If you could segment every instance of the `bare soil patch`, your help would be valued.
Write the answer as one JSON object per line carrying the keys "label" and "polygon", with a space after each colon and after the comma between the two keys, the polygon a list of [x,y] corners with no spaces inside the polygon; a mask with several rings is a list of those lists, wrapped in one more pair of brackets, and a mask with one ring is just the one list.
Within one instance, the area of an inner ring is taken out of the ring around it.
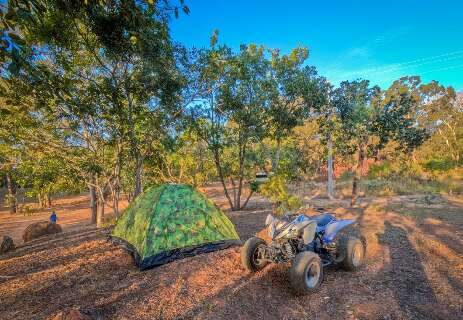
{"label": "bare soil patch", "polygon": [[[308,296],[294,296],[288,282],[286,265],[272,265],[255,274],[248,274],[240,264],[239,247],[180,260],[145,272],[138,272],[129,255],[120,248],[107,241],[108,230],[98,230],[91,226],[65,229],[64,233],[37,239],[0,257],[0,319],[46,319],[65,309],[76,308],[95,319],[377,319],[463,319],[463,260],[462,249],[463,203],[460,198],[438,198],[439,207],[433,211],[417,196],[411,198],[401,197],[363,198],[357,208],[348,208],[348,200],[311,199],[310,204],[315,207],[325,207],[341,218],[355,218],[358,222],[355,232],[361,233],[368,241],[367,264],[361,271],[352,273],[330,268],[325,272],[325,280],[319,292]],[[266,201],[256,197],[248,209],[242,212],[227,212],[235,224],[243,240],[260,230],[270,207]],[[216,192],[210,195],[221,204],[225,203],[220,193]],[[0,230],[8,230],[7,219],[0,221]]]}
{"label": "bare soil patch", "polygon": [[[80,196],[69,196],[54,200],[52,208],[42,209],[32,214],[28,215],[21,213],[17,213],[13,215],[9,214],[7,208],[0,206],[0,236],[7,235],[13,238],[15,244],[20,244],[23,242],[22,235],[24,230],[32,223],[43,221],[48,221],[53,210],[57,213],[58,219],[58,223],[63,228],[63,232],[73,231],[90,224],[90,219],[89,198],[85,195]],[[111,217],[113,209],[109,206],[105,206],[105,212],[107,217]],[[127,206],[127,201],[120,201],[121,210]]]}

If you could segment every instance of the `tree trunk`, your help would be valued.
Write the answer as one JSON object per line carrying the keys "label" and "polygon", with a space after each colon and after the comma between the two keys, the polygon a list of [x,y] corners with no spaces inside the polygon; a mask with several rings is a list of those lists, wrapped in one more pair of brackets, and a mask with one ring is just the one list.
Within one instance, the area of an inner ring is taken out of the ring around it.
{"label": "tree trunk", "polygon": [[133,195],[133,200],[142,192],[142,182],[143,164],[143,160],[142,156],[138,147],[138,142],[136,138],[135,131],[135,126],[133,118],[133,98],[130,93],[129,87],[129,83],[130,79],[126,79],[125,84],[125,89],[127,98],[128,108],[127,120],[128,126],[129,139],[131,147],[132,154],[135,159],[135,173],[134,171],[135,179],[135,183]]}
{"label": "tree trunk", "polygon": [[52,206],[52,201],[50,196],[47,192],[44,197],[46,207],[49,208]]}
{"label": "tree trunk", "polygon": [[246,149],[246,143],[243,143],[243,146],[241,147],[239,163],[239,173],[238,192],[235,207],[238,211],[242,209],[241,204],[241,196],[243,184],[244,168],[244,164]]}
{"label": "tree trunk", "polygon": [[116,218],[119,217],[120,213],[119,212],[119,207],[120,195],[118,191],[114,191],[116,192],[113,195],[113,206],[114,214]]}
{"label": "tree trunk", "polygon": [[103,197],[102,193],[101,191],[99,197],[98,195],[97,206],[97,215],[96,219],[97,227],[101,227],[104,220],[104,212],[105,200]]}
{"label": "tree trunk", "polygon": [[232,176],[229,177],[229,178],[231,185],[233,193],[233,206],[232,210],[234,210],[239,207],[237,207],[237,190],[235,182]]}
{"label": "tree trunk", "polygon": [[253,194],[254,193],[251,189],[250,192],[243,205],[241,208],[241,209],[245,209],[245,208],[247,205],[249,200]]}
{"label": "tree trunk", "polygon": [[15,214],[17,211],[17,205],[16,190],[16,186],[14,181],[11,175],[12,174],[8,172],[6,175],[7,188],[8,192],[8,200],[9,210],[10,214]]}
{"label": "tree trunk", "polygon": [[[120,190],[120,178],[121,162],[122,144],[120,140],[119,139],[117,146],[117,154],[116,165],[114,171],[114,184],[112,189],[113,211],[116,218],[119,217],[119,212]],[[141,188],[141,184],[140,182],[140,186]]]}
{"label": "tree trunk", "polygon": [[243,184],[242,180],[242,176],[239,178],[238,189],[236,201],[236,203],[235,207],[236,207],[238,211],[242,209],[241,204],[242,185]]}
{"label": "tree trunk", "polygon": [[135,178],[135,186],[133,196],[134,200],[142,191],[142,178],[143,166],[143,162],[140,155],[137,155],[136,159]]}
{"label": "tree trunk", "polygon": [[[95,186],[91,185],[89,187],[90,200],[91,218],[91,222],[92,224],[96,224],[97,222],[97,196]],[[92,179],[92,183],[96,182],[94,180],[94,179]]]}
{"label": "tree trunk", "polygon": [[275,173],[279,172],[278,171],[280,158],[281,152],[281,139],[279,138],[277,138],[277,146],[275,155],[274,164],[272,170]]}
{"label": "tree trunk", "polygon": [[90,208],[92,215],[91,220],[92,218],[92,224],[95,224],[97,215],[98,205],[96,195],[96,191],[94,186],[92,186],[89,188],[90,194]]}
{"label": "tree trunk", "polygon": [[365,158],[365,145],[363,142],[359,144],[358,153],[358,160],[355,168],[355,172],[352,187],[351,207],[352,205],[353,207],[356,203],[358,195],[358,185],[361,177],[362,167],[363,162]]}
{"label": "tree trunk", "polygon": [[222,186],[224,190],[225,195],[229,203],[231,209],[234,210],[234,205],[230,197],[224,178],[223,173],[220,162],[220,158],[218,152],[218,150],[214,150],[214,159],[216,167]]}
{"label": "tree trunk", "polygon": [[327,148],[328,146],[328,157],[327,166],[328,164],[327,173],[328,177],[327,178],[327,194],[329,199],[333,199],[335,196],[334,191],[334,187],[333,166],[333,151],[332,138],[331,134],[329,134]]}
{"label": "tree trunk", "polygon": [[37,196],[37,199],[39,203],[39,208],[42,209],[44,208],[43,196],[42,193],[39,192]]}

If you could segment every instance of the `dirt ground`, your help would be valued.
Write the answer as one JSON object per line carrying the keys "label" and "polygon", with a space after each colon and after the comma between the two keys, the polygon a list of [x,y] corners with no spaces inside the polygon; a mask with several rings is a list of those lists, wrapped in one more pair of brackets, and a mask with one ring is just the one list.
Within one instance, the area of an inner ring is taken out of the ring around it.
{"label": "dirt ground", "polygon": [[[440,196],[430,197],[419,195],[373,198],[362,198],[357,208],[348,208],[348,200],[306,199],[307,204],[328,209],[340,218],[355,218],[358,222],[355,232],[360,232],[367,240],[367,265],[359,272],[347,272],[328,267],[320,292],[306,296],[294,296],[288,282],[287,265],[271,265],[256,274],[248,274],[241,266],[238,247],[176,261],[148,271],[139,272],[128,255],[123,250],[107,241],[107,230],[99,230],[87,225],[88,209],[83,202],[63,210],[64,233],[35,240],[0,258],[0,319],[47,319],[61,310],[74,307],[95,319],[367,319],[463,319],[463,198]],[[264,199],[254,198],[245,212],[226,212],[235,224],[243,241],[262,228],[265,217],[270,211],[270,206]],[[16,235],[18,226],[37,218],[7,218],[3,213],[0,217],[0,236],[11,231]],[[225,204],[219,188],[207,188],[207,192],[220,206]]]}
{"label": "dirt ground", "polygon": [[[13,238],[15,244],[19,244],[23,242],[22,237],[23,232],[29,224],[40,221],[48,221],[52,210],[56,211],[58,218],[58,223],[63,227],[63,232],[67,232],[79,229],[84,226],[91,225],[88,196],[81,195],[83,196],[73,196],[63,197],[54,201],[52,208],[43,209],[39,210],[31,215],[25,215],[21,213],[13,215],[9,214],[6,207],[2,207],[2,203],[0,203],[0,236],[7,235]],[[112,209],[109,205],[105,207],[106,217],[112,217]],[[121,201],[120,206],[122,210],[124,208],[128,205],[126,201]]]}

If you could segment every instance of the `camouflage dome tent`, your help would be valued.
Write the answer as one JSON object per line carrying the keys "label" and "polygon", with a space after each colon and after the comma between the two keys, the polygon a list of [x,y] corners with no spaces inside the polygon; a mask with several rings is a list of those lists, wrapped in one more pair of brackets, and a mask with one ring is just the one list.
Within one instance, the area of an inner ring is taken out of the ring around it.
{"label": "camouflage dome tent", "polygon": [[112,234],[113,238],[128,243],[127,248],[131,251],[140,270],[144,270],[186,257],[222,249],[239,244],[239,237],[232,223],[223,212],[202,194],[189,185],[167,184],[148,189],[133,202],[117,222]]}

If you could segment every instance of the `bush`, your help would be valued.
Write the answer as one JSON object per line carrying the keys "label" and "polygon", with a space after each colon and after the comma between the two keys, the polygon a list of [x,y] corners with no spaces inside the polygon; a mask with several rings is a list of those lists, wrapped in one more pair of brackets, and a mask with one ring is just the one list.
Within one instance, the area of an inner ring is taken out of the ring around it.
{"label": "bush", "polygon": [[372,164],[370,167],[368,176],[373,179],[378,178],[382,179],[401,178],[405,177],[410,178],[420,179],[424,177],[424,173],[422,168],[419,164],[406,161],[399,161],[395,162],[386,161],[376,164]]}
{"label": "bush", "polygon": [[420,164],[412,162],[412,163],[407,162],[405,165],[403,165],[399,173],[399,177],[407,177],[413,179],[417,179],[419,180],[427,177],[427,176],[423,170],[422,166]]}
{"label": "bush", "polygon": [[23,213],[24,216],[32,216],[40,210],[37,208],[35,208],[31,205],[26,205],[28,204],[20,206],[19,207],[19,212]]}
{"label": "bush", "polygon": [[369,177],[372,178],[386,178],[391,176],[394,172],[394,171],[390,163],[391,162],[385,162],[377,164],[372,164],[369,169]]}
{"label": "bush", "polygon": [[455,168],[456,164],[454,161],[446,159],[433,159],[424,163],[423,166],[427,171],[435,172],[433,171],[447,172],[454,168]]}
{"label": "bush", "polygon": [[260,193],[264,196],[268,198],[270,202],[274,205],[274,212],[280,215],[284,214],[288,211],[294,211],[298,209],[302,206],[302,200],[298,197],[289,193],[284,179],[282,176],[272,176],[267,183],[261,185],[259,189]]}
{"label": "bush", "polygon": [[363,179],[360,183],[360,188],[364,190],[367,195],[378,195],[382,196],[391,195],[402,195],[422,193],[439,193],[458,194],[463,193],[463,185],[460,180],[450,179],[430,180],[426,180],[403,176],[404,177],[395,177],[387,179]]}
{"label": "bush", "polygon": [[347,171],[347,170],[343,172],[338,179],[339,182],[344,182],[352,180],[354,176],[354,173],[351,171]]}

